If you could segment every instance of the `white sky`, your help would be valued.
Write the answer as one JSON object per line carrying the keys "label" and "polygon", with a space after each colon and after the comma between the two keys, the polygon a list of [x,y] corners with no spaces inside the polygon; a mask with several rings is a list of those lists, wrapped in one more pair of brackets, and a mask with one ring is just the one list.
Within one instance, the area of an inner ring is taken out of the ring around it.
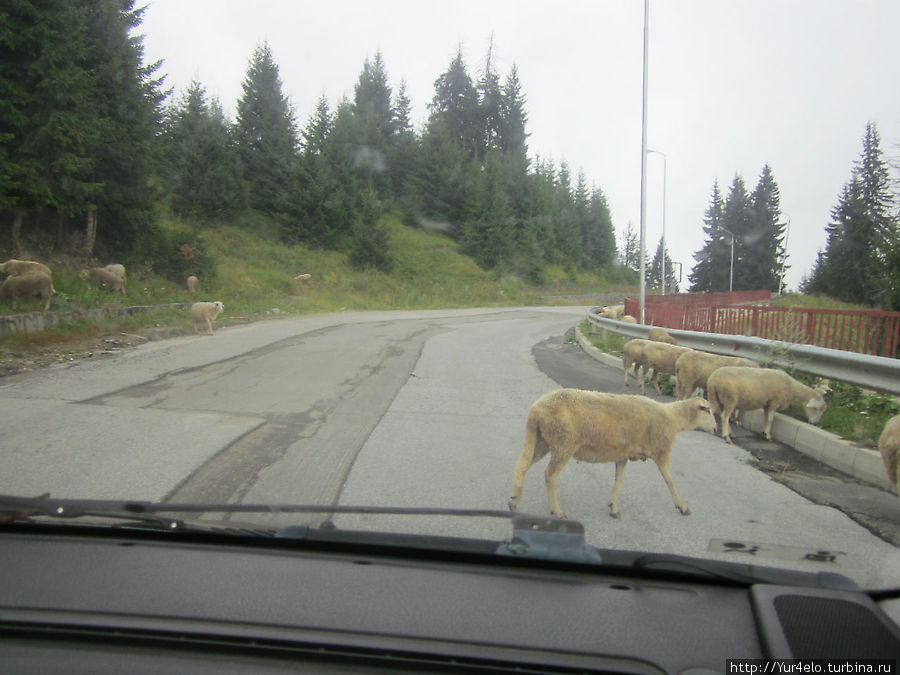
{"label": "white sky", "polygon": [[[527,103],[530,154],[567,161],[574,175],[580,170],[607,195],[618,237],[629,221],[639,226],[643,5],[642,0],[326,0],[150,0],[143,24],[146,64],[161,58],[167,83],[178,97],[194,78],[232,114],[255,46],[267,39],[302,129],[323,92],[333,107],[341,96],[351,96],[365,59],[381,50],[392,86],[406,79],[416,125],[424,121],[435,84],[461,46],[471,77],[477,79],[493,34],[495,62],[502,81],[515,62]],[[886,157],[895,160],[900,154],[900,1],[888,0],[650,0],[648,146],[667,154],[666,235],[671,258],[684,264],[683,288],[696,251],[703,245],[702,218],[716,177],[725,194],[738,172],[751,192],[766,161],[770,164],[780,189],[783,220],[790,220],[788,286],[794,289],[825,243],[825,225],[861,151],[866,122],[876,121]],[[652,256],[662,231],[663,161],[659,155],[648,156],[647,247]]]}

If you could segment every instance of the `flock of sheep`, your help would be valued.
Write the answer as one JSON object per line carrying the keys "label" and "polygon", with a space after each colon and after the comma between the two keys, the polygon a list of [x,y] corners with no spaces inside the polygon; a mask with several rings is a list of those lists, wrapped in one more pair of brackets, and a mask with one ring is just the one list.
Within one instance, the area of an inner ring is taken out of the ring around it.
{"label": "flock of sheep", "polygon": [[[43,311],[49,310],[51,296],[56,293],[52,281],[52,270],[41,262],[11,259],[0,264],[0,272],[8,275],[0,287],[0,300],[9,300],[14,308],[18,299],[38,298],[44,302]],[[101,267],[95,267],[82,270],[79,274],[80,278],[102,288],[125,295],[126,270],[123,264],[114,263]],[[224,309],[223,303],[219,301],[213,302],[197,302],[192,304],[191,313],[195,328],[199,333],[199,326],[205,322],[208,334],[213,334],[212,323]],[[199,279],[192,274],[186,281],[187,290],[193,294],[199,290]]]}
{"label": "flock of sheep", "polygon": [[[764,436],[769,440],[775,412],[796,404],[803,405],[808,420],[815,425],[826,410],[825,395],[831,391],[826,380],[810,388],[779,369],[761,368],[758,364],[745,358],[720,356],[676,345],[676,340],[662,328],[650,329],[648,339],[633,339],[625,344],[623,361],[624,383],[628,387],[631,368],[643,387],[649,373],[659,394],[658,374],[674,374],[676,381],[675,402],[661,403],[642,396],[612,394],[572,389],[553,390],[536,401],[528,412],[524,447],[514,470],[513,494],[507,505],[514,512],[521,498],[525,474],[532,465],[549,453],[550,459],[545,475],[549,506],[554,517],[566,518],[557,498],[557,477],[571,458],[589,462],[615,462],[615,482],[609,502],[610,517],[619,518],[617,499],[628,460],[654,460],[667,485],[677,510],[684,516],[691,513],[676,491],[668,465],[676,432],[695,429],[715,433],[720,419],[722,438],[732,443],[729,420],[734,410],[765,410]],[[878,444],[890,482],[900,488],[900,414],[887,422]],[[623,320],[624,306],[604,307],[601,316]],[[697,388],[703,391],[704,397],[692,397]]]}

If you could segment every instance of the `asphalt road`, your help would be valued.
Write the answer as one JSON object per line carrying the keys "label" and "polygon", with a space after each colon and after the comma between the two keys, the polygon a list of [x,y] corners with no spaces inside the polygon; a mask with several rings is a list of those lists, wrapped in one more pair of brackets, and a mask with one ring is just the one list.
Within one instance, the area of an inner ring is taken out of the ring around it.
{"label": "asphalt road", "polygon": [[[219,330],[213,337],[195,336],[150,343],[107,360],[55,367],[0,379],[0,423],[4,432],[0,454],[0,492],[29,495],[51,492],[56,497],[124,498],[195,502],[297,503],[505,509],[529,405],[542,394],[561,385],[622,391],[621,373],[583,356],[564,336],[586,314],[586,308],[540,308],[350,313],[284,319]],[[752,454],[699,431],[678,435],[671,462],[675,484],[694,514],[680,516],[653,462],[629,462],[619,500],[622,520],[609,519],[606,504],[613,481],[613,465],[572,463],[561,474],[559,495],[569,518],[583,522],[590,542],[599,546],[747,560],[816,571],[841,571],[872,587],[900,581],[900,552],[838,510],[809,500],[757,469]],[[364,527],[499,539],[510,536],[509,522],[478,519],[338,515],[333,520],[340,527]],[[548,514],[543,475],[546,460],[528,472],[520,511]],[[317,518],[282,515],[258,519],[268,523],[317,522]],[[832,562],[796,560],[810,552]]]}

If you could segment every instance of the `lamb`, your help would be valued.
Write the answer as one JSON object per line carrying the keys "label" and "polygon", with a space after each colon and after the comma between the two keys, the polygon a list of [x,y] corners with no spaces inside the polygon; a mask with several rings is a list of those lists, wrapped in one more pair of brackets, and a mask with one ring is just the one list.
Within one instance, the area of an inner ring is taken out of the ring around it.
{"label": "lamb", "polygon": [[186,280],[187,290],[191,293],[196,293],[199,287],[199,281],[196,275],[189,275]]}
{"label": "lamb", "polygon": [[746,410],[765,409],[766,421],[764,432],[766,439],[771,439],[771,429],[776,411],[784,409],[795,403],[805,406],[806,417],[813,425],[820,420],[826,407],[824,395],[831,391],[825,382],[812,389],[778,369],[725,366],[717,369],[708,378],[707,391],[713,413],[719,413],[722,425],[722,436],[727,442],[732,443],[728,418],[735,409]]}
{"label": "lamb", "polygon": [[195,330],[199,333],[198,323],[205,320],[207,327],[207,334],[212,335],[213,333],[212,323],[216,318],[224,309],[223,303],[219,301],[213,302],[197,302],[192,305],[191,312],[193,318]]}
{"label": "lamb", "polygon": [[10,276],[21,276],[34,273],[42,273],[52,280],[52,274],[50,268],[43,264],[35,261],[26,261],[14,259],[10,259],[0,265],[0,272],[4,272]]}
{"label": "lamb", "polygon": [[677,340],[668,333],[664,328],[656,327],[652,327],[648,334],[648,340],[665,343],[673,345],[677,345]]}
{"label": "lamb", "polygon": [[900,490],[900,415],[896,415],[886,423],[878,442],[878,447],[882,457],[890,483]]}
{"label": "lamb", "polygon": [[643,355],[645,347],[650,344],[649,340],[635,338],[625,343],[623,353],[624,386],[628,387],[628,377],[629,371],[633,364],[635,372],[635,379],[637,379],[637,372],[643,362]]}
{"label": "lamb", "polygon": [[658,380],[661,373],[675,374],[675,363],[682,354],[692,351],[690,348],[658,342],[650,341],[644,350],[642,361],[641,394],[645,393],[644,384],[649,370],[653,370],[652,378],[656,392],[661,394]]}
{"label": "lamb", "polygon": [[549,452],[551,457],[545,475],[549,505],[553,516],[565,519],[557,498],[557,478],[571,457],[588,462],[615,462],[615,484],[609,501],[610,517],[619,518],[617,499],[628,460],[654,459],[670,491],[676,508],[683,516],[692,513],[677,493],[669,468],[672,447],[676,432],[698,428],[715,433],[715,420],[706,401],[696,398],[663,404],[638,395],[621,395],[572,389],[562,389],[545,394],[533,404],[528,414],[524,447],[515,467],[513,495],[508,502],[509,509],[515,511],[521,498],[525,474],[531,466]]}
{"label": "lamb", "polygon": [[637,324],[637,319],[634,317],[630,315],[626,315],[622,316],[621,321],[628,323],[635,324]]}
{"label": "lamb", "polygon": [[114,291],[119,291],[122,295],[126,295],[125,284],[125,280],[116,273],[104,267],[95,267],[88,270],[82,270],[79,275],[83,279],[88,280],[100,287],[104,287]]}
{"label": "lamb", "polygon": [[683,354],[677,358],[675,365],[676,385],[676,400],[687,399],[697,387],[702,388],[706,397],[707,381],[710,375],[717,369],[724,366],[739,366],[755,368],[760,367],[757,363],[749,359],[738,357],[722,356],[694,350]]}
{"label": "lamb", "polygon": [[37,297],[45,301],[43,311],[49,311],[51,296],[56,292],[53,287],[51,277],[42,273],[31,273],[29,274],[9,276],[0,287],[0,299],[10,299],[14,308],[16,301],[20,298]]}
{"label": "lamb", "polygon": [[124,281],[126,278],[126,271],[124,265],[120,264],[108,264],[103,268],[114,274]]}

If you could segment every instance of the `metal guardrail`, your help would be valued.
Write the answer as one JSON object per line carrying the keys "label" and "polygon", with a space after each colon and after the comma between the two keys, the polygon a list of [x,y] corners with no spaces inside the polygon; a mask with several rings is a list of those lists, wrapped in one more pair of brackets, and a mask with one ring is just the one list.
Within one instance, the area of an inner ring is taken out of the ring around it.
{"label": "metal guardrail", "polygon": [[[776,365],[810,374],[853,384],[866,388],[900,396],[900,360],[808,345],[803,345],[736,335],[718,334],[672,329],[666,329],[681,345],[703,351],[724,355],[745,357],[764,364]],[[632,338],[647,338],[651,326],[634,324],[600,317],[598,307],[589,312],[588,318],[593,326]]]}

